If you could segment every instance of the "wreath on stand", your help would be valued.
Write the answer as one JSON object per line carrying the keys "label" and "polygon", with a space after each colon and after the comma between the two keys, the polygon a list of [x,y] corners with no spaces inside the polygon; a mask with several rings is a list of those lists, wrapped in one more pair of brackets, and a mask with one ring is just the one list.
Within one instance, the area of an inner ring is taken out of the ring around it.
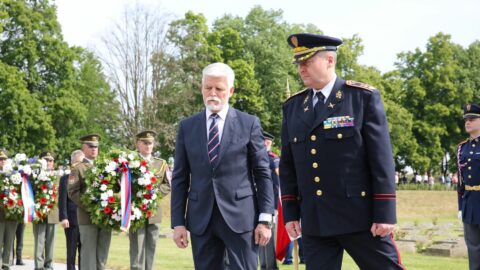
{"label": "wreath on stand", "polygon": [[101,227],[114,230],[128,231],[129,229],[134,231],[145,225],[147,221],[156,211],[158,203],[163,194],[159,192],[160,184],[149,168],[148,162],[142,159],[137,152],[127,150],[115,149],[107,153],[99,156],[95,161],[93,166],[86,172],[85,183],[87,187],[85,192],[81,197],[82,202],[90,216],[92,223]]}

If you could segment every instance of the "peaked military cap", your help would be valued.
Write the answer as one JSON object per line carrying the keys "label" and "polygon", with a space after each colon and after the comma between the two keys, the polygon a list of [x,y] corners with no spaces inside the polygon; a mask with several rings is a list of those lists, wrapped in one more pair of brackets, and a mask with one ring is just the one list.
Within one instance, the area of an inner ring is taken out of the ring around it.
{"label": "peaked military cap", "polygon": [[48,151],[46,151],[42,152],[39,156],[39,158],[42,158],[46,160],[54,160],[54,157],[52,153]]}
{"label": "peaked military cap", "polygon": [[310,58],[314,56],[317,52],[322,51],[336,51],[338,46],[344,42],[341,39],[333,37],[322,35],[303,33],[297,33],[289,36],[287,40],[289,45],[293,48],[293,63],[297,64]]}
{"label": "peaked military cap", "polygon": [[274,136],[272,134],[265,131],[263,131],[263,135],[265,139],[274,140]]}
{"label": "peaked military cap", "polygon": [[101,138],[100,135],[96,134],[89,134],[84,136],[83,136],[79,138],[82,144],[86,144],[96,146],[98,146],[99,142]]}
{"label": "peaked military cap", "polygon": [[8,154],[6,150],[2,149],[0,149],[0,159],[6,159],[8,158]]}
{"label": "peaked military cap", "polygon": [[154,141],[157,134],[155,131],[149,130],[144,130],[136,135],[136,139],[138,140],[147,141]]}
{"label": "peaked military cap", "polygon": [[480,106],[476,104],[472,103],[471,103],[464,105],[464,113],[463,117],[464,119],[471,118],[480,118]]}

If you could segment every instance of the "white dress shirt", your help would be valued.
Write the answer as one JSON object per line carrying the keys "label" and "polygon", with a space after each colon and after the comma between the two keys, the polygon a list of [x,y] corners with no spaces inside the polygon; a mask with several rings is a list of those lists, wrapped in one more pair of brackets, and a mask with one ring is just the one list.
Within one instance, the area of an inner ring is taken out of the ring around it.
{"label": "white dress shirt", "polygon": [[333,78],[324,88],[320,89],[312,89],[313,91],[313,99],[312,97],[313,106],[314,108],[316,104],[318,100],[318,99],[315,95],[316,93],[320,91],[324,96],[325,97],[324,102],[325,104],[329,96],[333,89],[333,87],[337,78],[337,77],[336,73]]}

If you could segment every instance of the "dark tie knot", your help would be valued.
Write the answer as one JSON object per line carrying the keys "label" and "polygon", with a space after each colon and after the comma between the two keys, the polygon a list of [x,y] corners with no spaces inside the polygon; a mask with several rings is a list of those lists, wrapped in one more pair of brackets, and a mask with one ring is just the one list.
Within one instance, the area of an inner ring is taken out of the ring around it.
{"label": "dark tie knot", "polygon": [[216,113],[212,113],[210,116],[211,119],[215,120],[220,116]]}
{"label": "dark tie knot", "polygon": [[317,91],[319,92],[316,92],[315,96],[316,96],[318,101],[324,101],[325,99],[325,97],[321,91]]}

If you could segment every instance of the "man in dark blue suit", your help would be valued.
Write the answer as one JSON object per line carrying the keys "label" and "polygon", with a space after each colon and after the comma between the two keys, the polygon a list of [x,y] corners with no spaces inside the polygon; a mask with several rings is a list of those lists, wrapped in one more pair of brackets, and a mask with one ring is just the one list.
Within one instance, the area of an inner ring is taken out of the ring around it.
{"label": "man in dark blue suit", "polygon": [[[73,201],[68,198],[68,193],[67,191],[69,174],[66,174],[61,177],[60,182],[58,196],[58,200],[59,218],[63,228],[64,228],[66,238],[67,256],[67,270],[75,270],[75,263],[77,248],[79,255],[81,246],[79,230],[77,218],[77,205]],[[74,150],[71,155],[71,166],[73,167],[84,159],[84,153],[80,150]],[[79,263],[80,261],[80,254],[79,256]]]}
{"label": "man in dark blue suit", "polygon": [[395,173],[387,120],[378,90],[366,84],[352,81],[344,81],[335,74],[337,46],[343,44],[340,39],[321,35],[305,34],[294,34],[287,39],[294,52],[294,63],[298,64],[299,73],[307,89],[300,92],[289,98],[283,105],[282,140],[282,149],[280,167],[280,178],[284,216],[287,231],[295,238],[302,234],[302,238],[307,269],[323,269],[330,270],[341,269],[343,250],[347,251],[361,269],[376,270],[403,269],[392,235],[396,221],[396,200],[394,174]]}
{"label": "man in dark blue suit", "polygon": [[480,158],[480,153],[478,149],[480,146],[480,105],[472,103],[465,105],[464,110],[465,129],[469,136],[468,139],[460,143],[457,150],[458,182],[458,195],[459,214],[464,224],[464,236],[468,251],[469,265],[469,270],[480,270]]}
{"label": "man in dark blue suit", "polygon": [[188,247],[187,228],[190,232],[195,269],[218,270],[224,269],[224,255],[226,250],[229,262],[229,269],[236,270],[257,269],[258,245],[265,246],[271,237],[271,225],[274,209],[272,181],[270,176],[269,163],[259,118],[239,111],[229,106],[228,101],[233,92],[234,72],[229,66],[222,63],[214,63],[204,68],[202,80],[202,94],[206,109],[180,122],[176,142],[174,169],[172,179],[171,220],[174,231],[174,240],[178,247],[184,248]]}

